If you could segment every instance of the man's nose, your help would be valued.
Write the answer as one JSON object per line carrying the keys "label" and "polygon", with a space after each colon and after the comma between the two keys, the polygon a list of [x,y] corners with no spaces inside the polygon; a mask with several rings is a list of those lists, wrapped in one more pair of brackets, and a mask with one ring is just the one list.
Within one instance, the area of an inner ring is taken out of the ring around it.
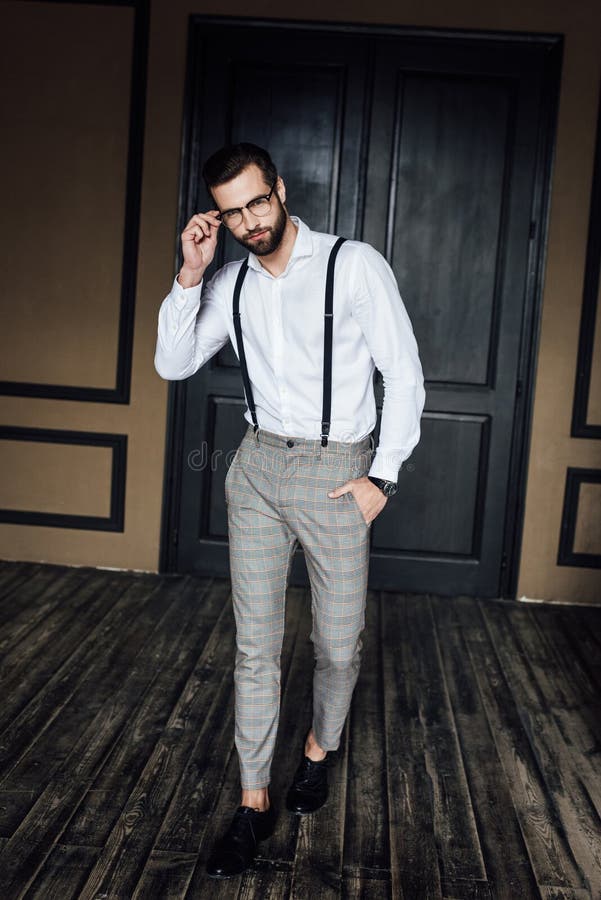
{"label": "man's nose", "polygon": [[259,222],[259,217],[251,212],[248,208],[245,207],[242,209],[243,223],[248,230],[254,230]]}

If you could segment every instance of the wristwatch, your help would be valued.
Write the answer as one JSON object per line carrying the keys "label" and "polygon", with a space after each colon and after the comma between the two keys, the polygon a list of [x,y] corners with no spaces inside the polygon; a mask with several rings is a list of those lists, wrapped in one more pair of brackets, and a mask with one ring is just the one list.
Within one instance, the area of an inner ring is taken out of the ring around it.
{"label": "wristwatch", "polygon": [[398,487],[397,483],[378,478],[377,477],[367,476],[369,480],[373,483],[388,497],[392,496],[398,491]]}

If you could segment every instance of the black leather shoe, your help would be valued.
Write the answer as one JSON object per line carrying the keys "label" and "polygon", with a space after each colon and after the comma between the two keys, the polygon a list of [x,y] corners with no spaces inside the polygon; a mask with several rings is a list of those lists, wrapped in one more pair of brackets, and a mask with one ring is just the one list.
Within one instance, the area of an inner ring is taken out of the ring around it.
{"label": "black leather shoe", "polygon": [[276,816],[272,805],[266,812],[260,812],[248,806],[240,806],[237,810],[227,831],[216,843],[206,866],[207,875],[216,878],[229,878],[239,875],[253,863],[259,842],[272,834],[275,826]]}
{"label": "black leather shoe", "polygon": [[294,775],[293,780],[286,797],[286,806],[289,811],[300,814],[312,813],[321,807],[326,802],[328,795],[327,769],[329,765],[328,753],[322,761],[313,761],[309,757],[304,756]]}

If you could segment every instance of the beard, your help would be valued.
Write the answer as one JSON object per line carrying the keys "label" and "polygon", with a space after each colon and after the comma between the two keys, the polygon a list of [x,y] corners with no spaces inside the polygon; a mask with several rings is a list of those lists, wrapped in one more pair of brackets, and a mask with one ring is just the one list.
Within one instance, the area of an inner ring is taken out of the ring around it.
{"label": "beard", "polygon": [[275,223],[271,226],[265,229],[265,234],[258,240],[250,240],[249,235],[260,233],[265,228],[260,226],[243,238],[235,237],[235,240],[244,247],[258,256],[265,256],[271,254],[280,246],[286,226],[286,212],[280,199],[276,194],[278,209],[277,217]]}

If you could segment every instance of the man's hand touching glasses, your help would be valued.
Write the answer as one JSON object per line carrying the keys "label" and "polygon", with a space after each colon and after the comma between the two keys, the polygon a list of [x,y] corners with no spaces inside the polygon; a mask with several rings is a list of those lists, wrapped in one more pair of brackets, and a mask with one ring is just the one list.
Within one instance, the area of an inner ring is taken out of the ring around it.
{"label": "man's hand touching glasses", "polygon": [[200,284],[205,271],[214,258],[217,242],[217,234],[221,223],[218,218],[219,210],[210,210],[210,211],[193,215],[181,235],[183,258],[184,262],[177,278],[182,287],[187,288]]}

